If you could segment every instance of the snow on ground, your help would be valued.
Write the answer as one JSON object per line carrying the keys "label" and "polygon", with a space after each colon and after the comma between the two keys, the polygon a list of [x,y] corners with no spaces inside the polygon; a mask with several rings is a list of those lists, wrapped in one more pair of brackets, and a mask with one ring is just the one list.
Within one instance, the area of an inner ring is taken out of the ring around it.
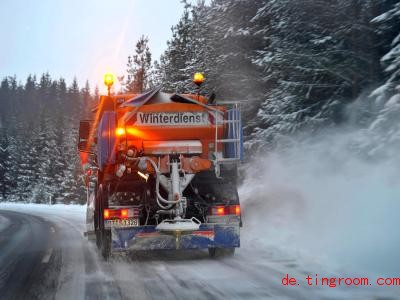
{"label": "snow on ground", "polygon": [[0,204],[0,209],[18,211],[35,215],[41,217],[47,218],[51,220],[62,218],[64,221],[73,222],[73,226],[80,232],[86,231],[85,227],[86,209],[86,205],[67,205],[61,204],[49,205],[45,204],[25,203],[20,203],[4,202]]}

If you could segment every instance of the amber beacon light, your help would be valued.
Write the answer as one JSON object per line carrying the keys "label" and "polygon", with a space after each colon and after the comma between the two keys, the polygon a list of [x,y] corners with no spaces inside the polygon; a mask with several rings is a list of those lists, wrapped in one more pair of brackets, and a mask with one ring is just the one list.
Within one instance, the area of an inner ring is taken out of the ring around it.
{"label": "amber beacon light", "polygon": [[104,76],[104,84],[107,86],[108,90],[108,94],[110,97],[110,92],[111,88],[114,83],[114,75],[110,73],[106,73]]}
{"label": "amber beacon light", "polygon": [[203,84],[204,80],[204,75],[201,73],[195,73],[193,79],[193,83],[194,83],[199,86],[202,84]]}

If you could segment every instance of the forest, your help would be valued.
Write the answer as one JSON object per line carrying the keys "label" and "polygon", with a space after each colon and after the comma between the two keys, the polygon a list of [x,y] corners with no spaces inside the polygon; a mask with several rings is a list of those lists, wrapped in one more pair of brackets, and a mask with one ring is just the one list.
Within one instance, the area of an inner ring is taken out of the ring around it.
{"label": "forest", "polygon": [[[379,156],[386,145],[400,145],[400,124],[395,121],[400,114],[400,2],[393,0],[334,0],[304,0],[300,1],[280,0],[213,0],[209,3],[184,1],[185,7],[183,14],[171,31],[171,36],[161,57],[153,60],[148,44],[150,37],[143,36],[136,44],[126,63],[126,74],[119,76],[126,92],[142,92],[162,83],[165,92],[195,92],[191,79],[194,72],[201,71],[207,78],[201,92],[205,95],[215,93],[218,99],[238,100],[243,103],[243,114],[247,153],[262,155],[278,147],[287,146],[291,137],[337,128],[356,127],[368,138],[362,138],[349,145],[368,158]],[[77,130],[80,119],[90,118],[90,111],[98,99],[97,89],[93,92],[88,82],[81,88],[76,80],[69,84],[63,79],[54,79],[46,73],[39,76],[31,75],[24,80],[11,75],[1,79],[0,93],[0,200],[6,201],[83,203],[85,190],[80,178],[81,172],[76,146]]]}
{"label": "forest", "polygon": [[94,101],[94,96],[91,95],[88,82],[84,88],[80,89],[75,79],[69,86],[64,79],[54,80],[48,74],[44,74],[38,79],[34,76],[28,76],[24,84],[19,83],[15,77],[7,77],[2,80],[0,88],[0,100],[1,106],[0,121],[0,197],[4,200],[12,201],[55,202],[77,202],[85,191],[80,179],[80,163],[76,148],[77,129],[80,119],[89,117]]}

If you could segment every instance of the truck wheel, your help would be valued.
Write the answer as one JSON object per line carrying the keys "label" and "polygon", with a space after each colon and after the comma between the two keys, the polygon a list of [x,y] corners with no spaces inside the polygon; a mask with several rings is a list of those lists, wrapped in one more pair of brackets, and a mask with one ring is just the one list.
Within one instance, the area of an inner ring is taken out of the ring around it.
{"label": "truck wheel", "polygon": [[96,245],[99,250],[101,247],[101,234],[100,230],[96,230],[95,232],[96,236]]}
{"label": "truck wheel", "polygon": [[104,221],[103,212],[106,207],[108,207],[108,200],[106,192],[103,189],[102,185],[100,185],[98,191],[98,196],[97,201],[99,214],[98,212],[98,219],[99,225],[96,231],[96,243],[101,252],[102,256],[107,261],[111,254],[111,231],[104,228]]}
{"label": "truck wheel", "polygon": [[97,192],[95,203],[94,222],[94,227],[96,238],[96,245],[99,250],[101,249],[101,241],[102,239],[100,226],[101,214],[101,204],[100,204],[102,200],[101,198],[102,196],[102,186],[99,186]]}
{"label": "truck wheel", "polygon": [[[101,246],[101,233],[99,229],[99,210],[97,207],[94,213],[94,228],[96,240],[96,245],[99,250]],[[98,199],[95,200],[98,201]],[[96,204],[95,204],[96,206],[98,205]]]}
{"label": "truck wheel", "polygon": [[105,230],[105,228],[102,232],[102,238],[101,249],[101,253],[104,259],[107,260],[108,260],[111,254],[111,231],[109,230]]}
{"label": "truck wheel", "polygon": [[214,258],[231,257],[234,255],[235,251],[236,248],[208,248],[210,258]]}

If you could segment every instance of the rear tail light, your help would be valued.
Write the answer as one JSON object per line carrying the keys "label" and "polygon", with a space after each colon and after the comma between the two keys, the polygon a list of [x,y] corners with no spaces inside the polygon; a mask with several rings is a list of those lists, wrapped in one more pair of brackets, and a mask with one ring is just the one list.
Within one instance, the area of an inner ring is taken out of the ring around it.
{"label": "rear tail light", "polygon": [[240,215],[241,213],[240,205],[233,205],[235,206],[230,206],[230,214]]}
{"label": "rear tail light", "polygon": [[128,209],[121,209],[120,212],[120,218],[125,219],[123,218],[128,218]]}
{"label": "rear tail light", "polygon": [[103,212],[104,218],[105,220],[114,219],[126,219],[130,217],[138,217],[139,214],[137,210],[133,208],[125,208],[123,209],[104,209],[104,214]]}
{"label": "rear tail light", "polygon": [[235,215],[239,216],[241,214],[240,205],[231,205],[229,206],[214,206],[209,209],[209,213],[210,215],[219,216],[231,215]]}
{"label": "rear tail light", "polygon": [[214,215],[220,216],[225,215],[225,207],[223,206],[217,206],[215,207],[211,207],[210,211],[211,213],[209,214]]}

